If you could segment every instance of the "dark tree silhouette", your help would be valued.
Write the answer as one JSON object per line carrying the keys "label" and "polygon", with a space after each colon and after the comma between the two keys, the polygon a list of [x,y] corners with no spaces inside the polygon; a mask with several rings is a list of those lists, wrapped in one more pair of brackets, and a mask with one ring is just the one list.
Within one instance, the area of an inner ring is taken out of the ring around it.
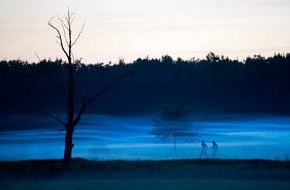
{"label": "dark tree silhouette", "polygon": [[[232,60],[225,56],[209,54],[208,58],[184,60],[180,58],[172,61],[169,57],[165,58],[139,58],[131,63],[116,63],[111,65],[101,64],[79,64],[74,67],[74,74],[78,75],[75,86],[79,89],[84,86],[86,98],[93,96],[97,91],[113,80],[115,76],[121,76],[124,72],[131,71],[139,74],[129,79],[125,85],[100,98],[97,105],[92,105],[87,108],[86,113],[90,113],[126,115],[148,114],[160,111],[160,105],[183,105],[196,108],[198,112],[239,113],[258,113],[281,114],[289,114],[290,96],[290,54],[277,54],[268,58],[258,55],[250,57],[242,61]],[[57,82],[58,89],[67,90],[67,79],[63,80],[63,76],[67,73],[68,63],[60,60],[42,60],[39,64],[29,63],[19,60],[1,60],[0,65],[0,85],[3,89],[0,94],[0,113],[14,113],[25,112],[28,105],[59,113],[64,102],[63,96],[55,90],[42,72],[44,70],[49,73],[51,81],[66,81],[64,85]],[[82,105],[81,92],[77,97],[76,110]],[[88,81],[85,87],[81,81]]]}
{"label": "dark tree silhouette", "polygon": [[[33,109],[39,112],[54,119],[64,126],[65,136],[65,146],[63,158],[63,167],[65,171],[69,170],[71,165],[72,151],[74,146],[73,141],[73,136],[75,128],[81,119],[87,108],[92,102],[108,90],[112,88],[117,86],[121,81],[131,76],[134,73],[128,73],[120,77],[107,85],[102,89],[90,97],[86,97],[81,93],[84,85],[76,89],[76,78],[75,74],[76,68],[80,64],[80,60],[75,60],[73,54],[73,47],[77,42],[82,33],[85,23],[82,26],[80,31],[73,40],[72,29],[72,25],[75,18],[75,13],[68,10],[67,14],[63,19],[56,15],[61,25],[61,30],[52,23],[53,17],[48,23],[49,26],[56,31],[57,35],[58,42],[60,46],[62,51],[65,55],[67,60],[66,69],[67,67],[67,90],[63,90],[63,88],[59,88],[51,79],[48,74],[47,76],[49,80],[52,85],[67,101],[67,119],[68,120],[64,121],[49,113],[38,109]],[[78,111],[76,111],[76,104],[77,96],[81,96],[81,105]]]}

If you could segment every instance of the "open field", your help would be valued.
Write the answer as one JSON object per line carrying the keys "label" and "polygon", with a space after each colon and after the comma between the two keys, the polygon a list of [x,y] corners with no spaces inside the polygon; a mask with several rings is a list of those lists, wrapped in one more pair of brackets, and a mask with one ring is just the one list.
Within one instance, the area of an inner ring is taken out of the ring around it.
{"label": "open field", "polygon": [[168,190],[175,189],[186,189],[190,190],[207,189],[290,189],[290,162],[261,160],[177,160],[155,161],[125,161],[121,160],[115,161],[92,161],[81,159],[74,159],[71,172],[66,174],[61,171],[61,160],[20,161],[12,162],[0,162],[0,177],[1,189],[59,189],[63,190],[70,189],[100,189],[104,190],[109,189],[148,189],[152,190],[159,189],[164,189]]}
{"label": "open field", "polygon": [[[224,159],[255,159],[276,160],[274,159],[286,160],[289,158],[290,150],[289,151],[290,143],[289,139],[290,133],[289,125],[290,121],[290,116],[260,115],[256,115],[252,114],[248,115],[228,114],[223,115],[207,114],[191,115],[192,125],[196,127],[199,136],[196,142],[185,142],[181,139],[177,143],[177,149],[174,149],[174,144],[170,142],[172,139],[167,140],[158,138],[150,133],[155,125],[153,121],[157,118],[153,115],[130,117],[123,117],[103,115],[86,114],[77,128],[74,135],[74,143],[76,146],[73,151],[73,156],[87,159],[108,160],[116,159],[127,160],[161,160],[184,159],[191,159],[198,158],[200,153],[200,141],[205,140],[211,147],[211,141],[215,140],[219,146],[217,157]],[[51,118],[38,117],[22,114],[0,115],[0,153],[0,160],[22,160],[45,159],[59,159],[63,153],[64,143],[64,133],[57,132],[59,129]],[[57,117],[65,119],[66,114],[56,114]],[[5,131],[2,126],[8,126]],[[18,124],[23,122],[23,126]],[[211,152],[209,149],[209,156]]]}

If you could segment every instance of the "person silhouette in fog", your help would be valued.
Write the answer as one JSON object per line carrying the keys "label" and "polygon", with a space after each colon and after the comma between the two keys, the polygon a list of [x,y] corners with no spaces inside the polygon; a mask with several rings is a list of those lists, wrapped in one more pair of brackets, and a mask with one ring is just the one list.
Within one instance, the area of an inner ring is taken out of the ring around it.
{"label": "person silhouette in fog", "polygon": [[216,158],[216,155],[218,150],[218,146],[215,141],[212,141],[212,157],[215,158]]}
{"label": "person silhouette in fog", "polygon": [[199,157],[200,158],[201,158],[203,154],[207,159],[208,157],[207,152],[208,148],[207,144],[203,141],[205,140],[202,140],[201,147],[202,147]]}

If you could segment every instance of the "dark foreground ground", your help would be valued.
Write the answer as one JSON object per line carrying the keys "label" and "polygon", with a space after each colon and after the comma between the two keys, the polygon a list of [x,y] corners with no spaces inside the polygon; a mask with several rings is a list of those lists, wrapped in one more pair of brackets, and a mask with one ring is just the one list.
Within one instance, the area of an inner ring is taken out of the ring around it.
{"label": "dark foreground ground", "polygon": [[92,161],[81,159],[74,159],[72,165],[71,173],[64,173],[61,169],[61,160],[42,160],[24,161],[0,162],[0,190],[11,189],[48,189],[73,190],[82,189],[86,190],[95,189],[100,189],[104,190],[111,189],[121,189],[128,190],[132,189],[145,190],[166,189],[164,190],[182,189],[186,190],[227,189],[232,189],[236,190],[243,189],[290,189],[290,161],[248,160],[177,160],[155,161],[124,161],[120,160],[116,161]]}

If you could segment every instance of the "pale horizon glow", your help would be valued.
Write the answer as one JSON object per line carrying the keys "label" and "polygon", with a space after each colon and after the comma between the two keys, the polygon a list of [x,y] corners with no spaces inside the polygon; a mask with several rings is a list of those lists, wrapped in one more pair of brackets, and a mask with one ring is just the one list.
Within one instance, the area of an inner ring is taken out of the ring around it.
{"label": "pale horizon glow", "polygon": [[[180,57],[187,60],[193,57],[204,58],[209,51],[219,55],[229,56],[229,58],[242,60],[249,56],[259,54],[266,57],[272,56],[276,53],[290,53],[290,0],[284,0],[162,0],[88,0],[84,1],[76,0],[52,0],[48,1],[26,0],[0,0],[0,59],[19,59],[31,62],[39,62],[36,54],[42,59],[66,58],[57,43],[56,32],[46,24],[57,13],[62,16],[66,14],[68,6],[77,13],[73,31],[76,35],[84,22],[86,22],[84,30],[74,50],[74,58],[82,58],[83,63],[117,62],[119,58],[123,58],[127,63],[142,57],[159,58],[166,53],[174,58]],[[52,21],[57,25],[59,20],[55,19]]]}

